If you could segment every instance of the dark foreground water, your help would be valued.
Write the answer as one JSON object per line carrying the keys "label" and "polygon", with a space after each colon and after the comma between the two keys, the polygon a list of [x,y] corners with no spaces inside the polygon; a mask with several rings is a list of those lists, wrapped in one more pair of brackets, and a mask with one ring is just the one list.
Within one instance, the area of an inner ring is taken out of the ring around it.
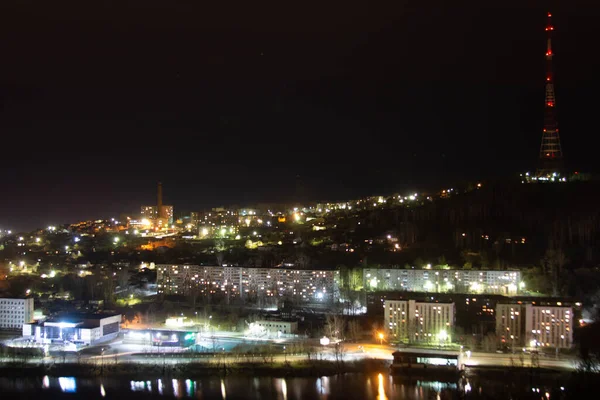
{"label": "dark foreground water", "polygon": [[381,400],[404,399],[416,400],[425,399],[458,399],[479,398],[502,399],[540,399],[549,400],[569,398],[567,389],[552,380],[534,382],[529,378],[518,379],[503,377],[496,379],[484,379],[474,376],[455,382],[441,382],[433,380],[407,379],[376,373],[372,374],[347,374],[329,377],[311,378],[282,378],[235,376],[192,379],[155,379],[134,381],[115,378],[98,378],[90,379],[66,377],[20,377],[16,378],[0,377],[0,399],[96,399],[171,399],[175,398],[214,399],[232,400],[237,399],[285,400],[306,399],[366,399]]}

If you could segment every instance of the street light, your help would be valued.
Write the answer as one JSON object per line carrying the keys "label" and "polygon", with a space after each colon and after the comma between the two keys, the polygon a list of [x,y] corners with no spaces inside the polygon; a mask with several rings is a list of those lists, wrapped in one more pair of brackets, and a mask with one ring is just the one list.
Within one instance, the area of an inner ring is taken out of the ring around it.
{"label": "street light", "polygon": [[380,344],[381,346],[384,338],[384,334],[380,332],[378,335],[378,337],[380,340]]}
{"label": "street light", "polygon": [[440,341],[440,345],[448,339],[448,335],[446,331],[444,330],[443,330],[439,332],[438,337]]}

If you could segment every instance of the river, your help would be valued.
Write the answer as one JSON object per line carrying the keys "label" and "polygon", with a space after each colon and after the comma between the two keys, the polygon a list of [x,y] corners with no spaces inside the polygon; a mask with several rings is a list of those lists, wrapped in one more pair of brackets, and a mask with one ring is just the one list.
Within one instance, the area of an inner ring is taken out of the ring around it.
{"label": "river", "polygon": [[209,377],[193,379],[157,379],[133,381],[115,378],[95,378],[91,379],[67,377],[0,377],[0,398],[5,399],[104,399],[183,399],[187,398],[232,400],[239,399],[283,400],[316,399],[322,400],[345,399],[385,400],[402,399],[412,400],[433,399],[491,398],[498,399],[521,398],[535,398],[544,400],[566,398],[565,389],[559,386],[557,382],[535,383],[528,379],[524,379],[520,382],[500,378],[496,380],[483,379],[473,376],[454,383],[399,378],[387,374],[376,373],[372,374],[345,374],[331,377],[293,378],[249,377],[245,376]]}

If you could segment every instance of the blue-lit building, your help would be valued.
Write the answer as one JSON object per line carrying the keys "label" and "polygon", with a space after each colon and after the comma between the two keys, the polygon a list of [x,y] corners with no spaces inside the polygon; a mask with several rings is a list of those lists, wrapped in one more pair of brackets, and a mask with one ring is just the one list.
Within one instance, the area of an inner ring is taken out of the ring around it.
{"label": "blue-lit building", "polygon": [[62,344],[91,345],[108,341],[117,337],[120,331],[121,314],[97,313],[75,313],[71,314],[65,314],[58,317],[32,323],[23,324],[23,337],[34,341],[39,344]]}

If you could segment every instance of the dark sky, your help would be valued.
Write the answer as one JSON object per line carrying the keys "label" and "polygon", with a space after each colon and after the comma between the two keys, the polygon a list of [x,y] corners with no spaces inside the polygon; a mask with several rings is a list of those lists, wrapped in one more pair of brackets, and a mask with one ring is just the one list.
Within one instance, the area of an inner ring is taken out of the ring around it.
{"label": "dark sky", "polygon": [[[392,1],[376,6],[366,1],[278,2],[177,0],[62,1],[2,0],[0,7],[0,111],[1,155],[0,228],[21,229],[140,210],[139,204],[155,202],[155,182],[163,181],[166,203],[175,204],[176,213],[224,204],[295,199],[299,178],[305,199],[336,199],[515,173],[535,167],[543,119],[545,22],[549,1]],[[594,171],[595,146],[591,143],[597,131],[600,2],[572,0],[553,8],[556,28],[555,53],[559,121],[565,157],[570,168]]]}

